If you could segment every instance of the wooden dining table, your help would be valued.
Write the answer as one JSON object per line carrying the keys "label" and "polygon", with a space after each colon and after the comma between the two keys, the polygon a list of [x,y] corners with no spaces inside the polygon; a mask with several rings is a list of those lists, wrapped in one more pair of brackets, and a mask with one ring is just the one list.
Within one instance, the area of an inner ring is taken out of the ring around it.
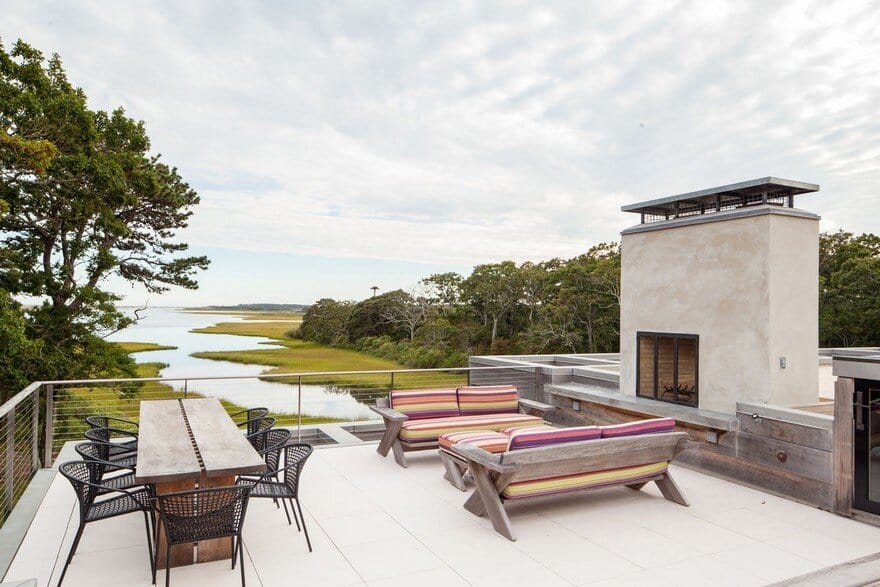
{"label": "wooden dining table", "polygon": [[[153,484],[157,495],[202,488],[232,486],[239,474],[264,472],[267,465],[227,413],[220,402],[214,398],[191,399],[141,401],[140,409],[138,445],[135,478],[138,483]],[[199,541],[196,545],[173,545],[171,552],[171,566],[179,566],[228,558],[232,556],[231,540],[227,539]],[[166,546],[164,532],[160,527],[157,547],[160,566],[165,564]]]}

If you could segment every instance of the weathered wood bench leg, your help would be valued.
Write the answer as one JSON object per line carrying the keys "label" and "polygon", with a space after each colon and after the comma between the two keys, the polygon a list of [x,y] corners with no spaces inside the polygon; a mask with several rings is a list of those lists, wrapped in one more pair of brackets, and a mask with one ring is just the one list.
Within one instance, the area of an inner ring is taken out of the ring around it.
{"label": "weathered wood bench leg", "polygon": [[688,502],[675,482],[668,471],[661,478],[655,481],[662,494],[666,499],[684,506],[689,506]]}
{"label": "weathered wood bench leg", "polygon": [[485,467],[470,461],[469,468],[477,486],[477,490],[481,498],[486,511],[495,530],[510,540],[515,541],[509,519],[499,496],[499,492],[508,482],[503,476],[493,481]]}
{"label": "weathered wood bench leg", "polygon": [[464,508],[471,513],[479,517],[482,517],[486,515],[486,510],[481,496],[478,490],[474,490],[471,495],[466,501],[464,505]]}
{"label": "weathered wood bench leg", "polygon": [[462,473],[463,473],[462,466],[454,459],[444,452],[440,452],[441,461],[442,461],[446,472],[444,476],[453,486],[462,491],[466,491],[467,489]]}
{"label": "weathered wood bench leg", "polygon": [[377,453],[384,457],[387,456],[392,447],[394,442],[398,440],[398,435],[403,423],[393,421],[385,420],[385,431],[381,440],[377,448]]}
{"label": "weathered wood bench leg", "polygon": [[639,491],[640,490],[648,483],[646,482],[639,482],[641,483],[636,483],[627,485],[625,486],[635,491]]}
{"label": "weathered wood bench leg", "polygon": [[399,440],[400,439],[395,438],[391,445],[395,461],[400,466],[406,468],[407,466],[407,462],[404,454],[404,450]]}

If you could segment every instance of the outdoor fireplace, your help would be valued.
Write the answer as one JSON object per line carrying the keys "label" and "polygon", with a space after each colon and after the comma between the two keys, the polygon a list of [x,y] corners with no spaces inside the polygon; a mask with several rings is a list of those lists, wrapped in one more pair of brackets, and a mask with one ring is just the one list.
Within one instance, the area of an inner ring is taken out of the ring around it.
{"label": "outdoor fireplace", "polygon": [[621,270],[620,391],[644,401],[673,403],[709,412],[735,414],[738,402],[754,402],[793,406],[815,403],[818,393],[816,358],[818,354],[818,248],[819,216],[792,206],[796,197],[819,190],[817,185],[770,177],[631,204],[622,209],[639,215],[640,223],[621,231]]}
{"label": "outdoor fireplace", "polygon": [[639,332],[637,336],[637,365],[636,392],[638,396],[685,405],[698,407],[699,336],[694,334]]}

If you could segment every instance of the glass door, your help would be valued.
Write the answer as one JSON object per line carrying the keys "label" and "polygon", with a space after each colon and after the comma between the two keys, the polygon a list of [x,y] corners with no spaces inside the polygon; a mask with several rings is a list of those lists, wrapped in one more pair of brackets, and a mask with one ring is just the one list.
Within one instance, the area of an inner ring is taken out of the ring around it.
{"label": "glass door", "polygon": [[861,380],[856,380],[854,400],[854,424],[855,428],[854,445],[854,494],[853,505],[858,509],[880,515],[880,382]]}

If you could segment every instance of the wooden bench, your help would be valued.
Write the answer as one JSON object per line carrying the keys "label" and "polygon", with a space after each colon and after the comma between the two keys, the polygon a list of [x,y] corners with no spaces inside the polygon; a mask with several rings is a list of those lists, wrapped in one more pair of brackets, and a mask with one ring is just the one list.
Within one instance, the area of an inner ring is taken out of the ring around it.
{"label": "wooden bench", "polygon": [[[378,398],[370,409],[384,419],[385,431],[376,451],[383,457],[392,451],[397,464],[403,467],[407,466],[404,452],[437,449],[439,435],[451,431],[462,430],[501,429],[514,426],[542,423],[544,416],[553,406],[519,397],[515,386],[461,386],[457,388],[414,390],[392,390],[386,398]],[[466,409],[460,409],[457,399],[459,392],[468,397],[492,393],[508,393],[509,405],[504,410],[491,413],[473,413]],[[441,410],[436,408],[439,400],[425,403],[435,407],[433,412],[427,410],[419,411],[419,406],[410,401],[405,408],[395,409],[395,397],[401,397],[405,394],[427,396],[435,395],[447,399]],[[407,423],[434,427],[427,437],[418,440],[402,437],[402,433]]]}
{"label": "wooden bench", "polygon": [[[505,500],[536,496],[535,490],[510,497],[512,488],[528,488],[529,481],[537,488],[543,482],[565,476],[581,475],[586,485],[576,487],[570,491],[622,485],[638,490],[650,482],[655,482],[666,499],[685,506],[689,505],[668,471],[668,465],[685,447],[688,435],[683,432],[663,433],[598,439],[509,451],[499,454],[493,454],[474,446],[462,444],[452,446],[450,450],[467,463],[468,469],[476,484],[476,489],[465,503],[464,508],[478,516],[488,515],[496,531],[511,540],[515,540],[509,519],[503,505]],[[543,495],[562,493],[568,489],[547,490]],[[592,477],[596,484],[589,485]]]}

